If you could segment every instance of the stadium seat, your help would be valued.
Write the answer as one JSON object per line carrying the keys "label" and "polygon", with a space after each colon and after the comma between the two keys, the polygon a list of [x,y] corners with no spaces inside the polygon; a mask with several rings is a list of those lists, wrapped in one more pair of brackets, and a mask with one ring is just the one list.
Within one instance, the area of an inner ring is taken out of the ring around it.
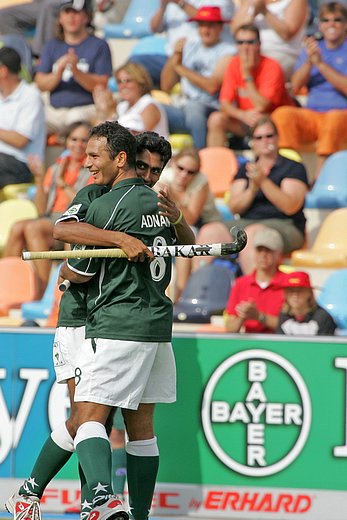
{"label": "stadium seat", "polygon": [[20,308],[20,306],[23,302],[35,300],[37,293],[37,285],[35,273],[30,263],[24,261],[18,257],[0,258],[0,316],[7,316],[10,310],[14,308]]}
{"label": "stadium seat", "polygon": [[193,140],[191,135],[189,134],[180,134],[176,133],[178,134],[170,134],[169,139],[169,141],[172,147],[172,151],[173,155],[174,155],[185,148],[194,146]]}
{"label": "stadium seat", "polygon": [[33,183],[24,183],[20,184],[10,184],[3,187],[0,191],[0,201],[11,199],[24,198],[29,198],[27,195],[29,189],[35,186]]}
{"label": "stadium seat", "polygon": [[346,173],[347,167],[347,151],[339,151],[327,158],[322,167],[319,175],[311,191],[306,195],[305,208],[334,209],[347,207],[347,177]]}
{"label": "stadium seat", "polygon": [[327,278],[317,299],[318,303],[330,313],[334,319],[338,327],[338,335],[347,335],[347,303],[346,299],[347,289],[347,269],[339,269],[333,273]]}
{"label": "stadium seat", "polygon": [[279,155],[280,155],[291,160],[301,163],[303,162],[303,160],[300,154],[296,151],[291,149],[285,148],[280,148],[278,151]]}
{"label": "stadium seat", "polygon": [[43,296],[41,300],[37,300],[23,303],[21,307],[22,314],[23,320],[28,320],[47,319],[51,312],[53,305],[55,294],[55,289],[57,282],[60,268],[62,264],[59,264],[51,275],[50,279]]}
{"label": "stadium seat", "polygon": [[335,209],[327,216],[322,225],[313,244],[311,249],[307,250],[302,249],[293,252],[291,256],[291,261],[292,265],[297,266],[332,268],[340,268],[347,267],[347,243],[346,236],[347,208]]}
{"label": "stadium seat", "polygon": [[38,217],[37,209],[35,205],[32,201],[23,199],[9,199],[11,200],[6,200],[0,203],[0,252],[2,252],[7,241],[10,230],[13,224],[18,221],[28,219],[33,219]]}
{"label": "stadium seat", "polygon": [[159,9],[160,4],[160,0],[152,0],[149,2],[142,0],[131,0],[122,22],[118,24],[105,24],[104,29],[103,27],[105,39],[118,38],[143,38],[141,37],[152,35],[152,32],[150,28],[150,20],[155,12]]}
{"label": "stadium seat", "polygon": [[207,147],[199,151],[201,163],[201,171],[208,177],[209,185],[211,191],[215,197],[224,197],[225,192],[229,190],[231,182],[238,170],[238,162],[235,154],[231,149],[224,147]]}
{"label": "stadium seat", "polygon": [[167,40],[165,36],[161,34],[152,34],[140,38],[138,42],[134,46],[131,50],[129,55],[129,59],[131,62],[131,57],[141,55],[167,55],[166,47],[167,43]]}

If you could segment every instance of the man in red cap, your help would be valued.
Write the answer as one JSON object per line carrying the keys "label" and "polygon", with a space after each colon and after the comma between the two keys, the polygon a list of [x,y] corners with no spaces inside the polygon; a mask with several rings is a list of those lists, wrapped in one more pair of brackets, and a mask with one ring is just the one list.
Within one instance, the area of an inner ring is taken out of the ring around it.
{"label": "man in red cap", "polygon": [[284,280],[283,285],[285,296],[285,300],[283,308],[279,318],[279,324],[276,332],[280,334],[293,335],[335,335],[336,324],[330,314],[324,309],[318,305],[315,299],[309,276],[306,272],[299,271],[288,274]]}
{"label": "man in red cap", "polygon": [[236,279],[232,287],[224,314],[224,320],[226,328],[229,332],[264,333],[272,333],[276,330],[278,323],[278,318],[283,302],[283,286],[285,274],[278,269],[283,249],[283,241],[279,232],[271,228],[264,228],[254,236],[254,255],[256,268],[251,274],[242,276]]}
{"label": "man in red cap", "polygon": [[164,107],[167,113],[171,132],[187,132],[192,135],[195,146],[199,149],[206,147],[206,134],[207,120],[210,114],[220,108],[218,98],[225,71],[231,57],[235,52],[234,45],[221,41],[221,35],[224,24],[227,20],[223,19],[220,8],[216,6],[203,6],[188,21],[198,23],[199,39],[179,39],[176,43],[173,54],[166,63],[161,74],[161,89],[169,93],[175,84],[180,82],[182,95],[179,106],[165,105]]}

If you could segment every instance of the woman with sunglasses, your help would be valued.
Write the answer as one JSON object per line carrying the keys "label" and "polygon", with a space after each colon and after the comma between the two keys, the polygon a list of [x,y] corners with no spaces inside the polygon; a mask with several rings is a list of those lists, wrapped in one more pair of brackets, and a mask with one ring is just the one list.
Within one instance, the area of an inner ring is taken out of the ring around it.
{"label": "woman with sunglasses", "polygon": [[305,237],[305,218],[303,210],[306,194],[308,190],[308,182],[305,167],[300,163],[279,155],[278,148],[278,134],[276,126],[268,116],[264,116],[252,127],[250,144],[254,155],[254,160],[242,165],[234,178],[230,188],[228,204],[230,209],[237,220],[228,224],[237,224],[240,228],[245,228],[248,236],[248,242],[246,247],[239,255],[240,264],[244,274],[248,274],[254,269],[253,246],[253,238],[256,232],[266,226],[276,229],[281,235],[284,242],[284,255],[303,246]]}
{"label": "woman with sunglasses", "polygon": [[[33,175],[36,189],[34,202],[38,212],[39,218],[19,221],[12,226],[3,256],[21,256],[22,250],[35,251],[49,250],[54,247],[53,231],[54,223],[67,208],[78,191],[88,183],[93,182],[88,169],[84,168],[85,154],[89,133],[91,126],[86,122],[75,122],[69,128],[65,137],[65,144],[66,150],[46,172],[43,165],[37,156],[29,156],[29,166]],[[43,293],[49,280],[52,263],[52,260],[40,260],[33,263],[37,275],[39,298]]]}
{"label": "woman with sunglasses", "polygon": [[[200,170],[200,157],[197,148],[192,147],[181,150],[172,160],[172,168],[165,170],[156,186],[156,190],[165,185],[168,189],[170,197],[182,213],[186,221],[193,229],[196,234],[196,243],[207,243],[230,242],[232,238],[228,229],[221,221],[221,217],[215,203],[215,199],[209,188],[207,177]],[[201,259],[197,258],[192,259],[176,258],[175,295],[176,302],[184,289],[191,271],[200,267]],[[203,257],[204,264],[208,261],[207,257]]]}
{"label": "woman with sunglasses", "polygon": [[119,98],[118,103],[114,98],[111,91],[99,85],[94,89],[93,96],[98,115],[98,120],[96,123],[106,120],[116,120],[123,126],[129,129],[132,133],[137,134],[146,131],[153,131],[166,138],[168,137],[169,133],[167,118],[166,113],[157,101],[152,97],[151,92],[153,85],[149,74],[143,66],[135,63],[127,63],[116,70],[115,75],[119,93]]}

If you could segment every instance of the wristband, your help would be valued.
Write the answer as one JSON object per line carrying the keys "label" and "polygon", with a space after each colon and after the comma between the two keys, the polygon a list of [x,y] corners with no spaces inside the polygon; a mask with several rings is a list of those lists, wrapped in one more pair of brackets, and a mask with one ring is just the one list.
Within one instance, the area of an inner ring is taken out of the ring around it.
{"label": "wristband", "polygon": [[183,214],[181,210],[180,209],[179,215],[176,221],[175,222],[171,222],[171,225],[175,226],[179,224],[181,221],[183,217]]}
{"label": "wristband", "polygon": [[261,324],[265,325],[266,323],[266,314],[262,312],[258,314],[260,315],[259,316],[258,320]]}

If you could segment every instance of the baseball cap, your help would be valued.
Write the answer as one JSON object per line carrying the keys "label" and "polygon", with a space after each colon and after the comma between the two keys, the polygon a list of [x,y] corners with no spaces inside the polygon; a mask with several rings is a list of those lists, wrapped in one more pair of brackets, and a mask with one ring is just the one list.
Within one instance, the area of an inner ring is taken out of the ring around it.
{"label": "baseball cap", "polygon": [[226,23],[231,20],[226,20],[222,18],[220,7],[216,6],[205,6],[198,9],[196,14],[187,21],[192,22],[192,21],[199,22],[213,22]]}
{"label": "baseball cap", "polygon": [[87,0],[75,0],[65,1],[63,0],[60,6],[60,10],[72,9],[76,11],[80,11],[84,10],[89,11],[91,10],[91,6],[89,1]]}
{"label": "baseball cap", "polygon": [[278,251],[282,252],[284,244],[283,245],[283,240],[279,232],[274,229],[270,228],[265,228],[257,233],[254,238],[254,248],[261,247],[265,247],[273,251]]}
{"label": "baseball cap", "polygon": [[297,271],[299,272],[294,272],[287,274],[285,279],[283,283],[283,288],[294,288],[298,287],[307,288],[312,288],[309,275],[305,272]]}

